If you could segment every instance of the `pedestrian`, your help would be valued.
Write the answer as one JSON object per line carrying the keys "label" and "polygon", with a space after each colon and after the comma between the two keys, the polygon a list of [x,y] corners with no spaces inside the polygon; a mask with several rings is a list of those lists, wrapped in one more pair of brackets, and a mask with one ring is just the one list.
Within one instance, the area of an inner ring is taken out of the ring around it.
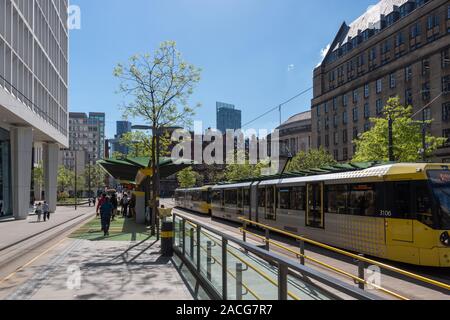
{"label": "pedestrian", "polygon": [[102,231],[104,232],[104,237],[109,236],[109,231],[112,215],[113,210],[113,206],[109,198],[105,197],[105,202],[101,205],[100,210],[101,223],[102,227]]}
{"label": "pedestrian", "polygon": [[127,217],[128,213],[128,208],[129,202],[128,195],[125,193],[121,201],[122,209],[122,214],[123,218]]}
{"label": "pedestrian", "polygon": [[111,203],[113,207],[112,217],[112,221],[115,221],[115,217],[117,213],[118,203],[116,194],[114,193],[111,197]]}
{"label": "pedestrian", "polygon": [[42,211],[42,207],[41,203],[37,203],[36,209],[35,212],[37,216],[38,220],[39,223],[41,220]]}
{"label": "pedestrian", "polygon": [[48,203],[45,200],[44,203],[42,207],[44,222],[48,220],[50,220],[50,212]]}
{"label": "pedestrian", "polygon": [[129,202],[129,211],[128,218],[130,218],[135,217],[136,213],[135,211],[136,201],[136,195],[133,193]]}
{"label": "pedestrian", "polygon": [[96,212],[98,218],[99,215],[99,210],[101,206],[105,203],[106,199],[106,193],[103,193],[100,199],[98,199],[97,203]]}

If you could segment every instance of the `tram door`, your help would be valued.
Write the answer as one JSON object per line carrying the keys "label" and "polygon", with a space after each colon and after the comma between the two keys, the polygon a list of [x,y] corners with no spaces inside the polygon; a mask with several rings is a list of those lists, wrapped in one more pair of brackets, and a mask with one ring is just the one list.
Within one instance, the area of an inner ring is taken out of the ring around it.
{"label": "tram door", "polygon": [[319,228],[324,228],[324,221],[323,198],[323,184],[319,183],[315,184],[307,184],[307,203],[306,222],[306,226],[310,227]]}
{"label": "tram door", "polygon": [[251,208],[250,189],[246,188],[244,188],[243,191],[243,210],[244,216],[247,212],[248,216],[246,218],[250,220],[251,220]]}

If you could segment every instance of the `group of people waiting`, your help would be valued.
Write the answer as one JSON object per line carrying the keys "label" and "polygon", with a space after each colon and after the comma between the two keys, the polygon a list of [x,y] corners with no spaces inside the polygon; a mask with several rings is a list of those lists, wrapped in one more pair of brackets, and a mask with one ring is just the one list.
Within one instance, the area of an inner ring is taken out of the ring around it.
{"label": "group of people waiting", "polygon": [[102,230],[104,232],[104,236],[109,236],[110,223],[115,220],[116,215],[117,217],[119,205],[121,209],[121,213],[123,218],[131,218],[135,217],[136,213],[135,209],[136,205],[136,197],[133,193],[130,197],[125,192],[119,201],[116,193],[109,196],[104,192],[98,200],[96,210],[97,216],[99,216],[101,220]]}
{"label": "group of people waiting", "polygon": [[45,200],[42,204],[42,202],[37,203],[35,213],[37,216],[38,222],[42,221],[41,220],[41,216],[43,215],[43,219],[45,223],[48,220],[50,220],[50,212],[48,203]]}

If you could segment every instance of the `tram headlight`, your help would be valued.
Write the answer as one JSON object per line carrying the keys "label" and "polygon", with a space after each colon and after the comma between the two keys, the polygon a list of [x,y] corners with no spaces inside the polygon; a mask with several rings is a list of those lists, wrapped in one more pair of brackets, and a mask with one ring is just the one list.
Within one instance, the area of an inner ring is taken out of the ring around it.
{"label": "tram headlight", "polygon": [[441,234],[440,240],[443,245],[450,247],[450,236],[448,232],[445,232]]}

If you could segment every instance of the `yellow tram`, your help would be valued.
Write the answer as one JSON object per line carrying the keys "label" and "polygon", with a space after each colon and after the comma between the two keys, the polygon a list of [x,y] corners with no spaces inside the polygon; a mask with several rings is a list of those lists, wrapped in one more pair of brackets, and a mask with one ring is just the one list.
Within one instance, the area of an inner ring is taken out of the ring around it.
{"label": "yellow tram", "polygon": [[175,192],[175,204],[177,207],[197,212],[203,214],[207,215],[211,215],[211,204],[210,193],[211,187],[205,186],[206,187],[183,189],[177,189]]}
{"label": "yellow tram", "polygon": [[443,164],[400,164],[375,165],[361,168],[356,165],[338,166],[329,172],[319,170],[295,176],[281,177],[213,186],[211,193],[213,217],[236,221],[241,217],[334,246],[356,252],[400,262],[423,266],[450,267],[450,166]]}

